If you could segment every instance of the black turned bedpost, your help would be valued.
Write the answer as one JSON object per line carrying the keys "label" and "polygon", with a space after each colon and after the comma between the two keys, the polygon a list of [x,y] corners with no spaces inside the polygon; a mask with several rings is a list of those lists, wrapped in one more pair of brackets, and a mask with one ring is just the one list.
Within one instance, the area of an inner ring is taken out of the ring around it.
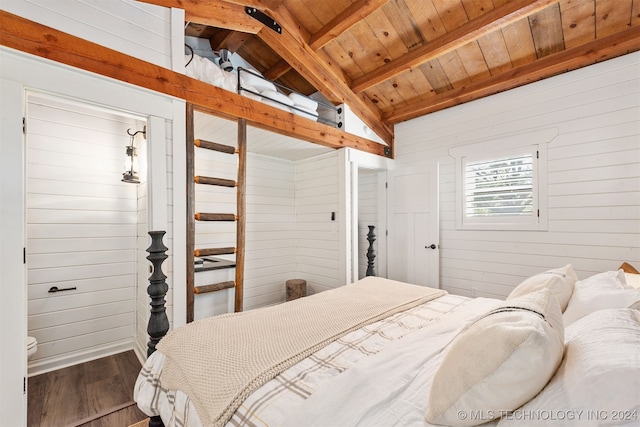
{"label": "black turned bedpost", "polygon": [[369,247],[366,254],[368,262],[368,264],[366,272],[366,276],[375,276],[375,269],[374,265],[375,253],[373,247],[373,243],[376,239],[374,238],[376,237],[374,233],[375,226],[369,225],[369,231],[367,235],[367,239],[369,243]]}
{"label": "black turned bedpost", "polygon": [[[168,286],[166,282],[166,277],[162,271],[162,263],[167,259],[166,251],[169,249],[164,245],[162,241],[165,231],[149,231],[152,241],[150,247],[146,250],[150,254],[146,257],[153,265],[152,275],[148,278],[150,283],[147,289],[147,293],[151,299],[150,303],[151,307],[147,330],[149,337],[147,355],[148,358],[156,349],[156,345],[160,340],[169,331],[169,322],[166,314],[165,297],[168,290]],[[148,427],[165,427],[160,416],[150,416]]]}
{"label": "black turned bedpost", "polygon": [[147,289],[148,294],[151,299],[150,303],[151,307],[147,331],[150,338],[148,344],[147,356],[150,356],[156,349],[156,345],[160,340],[169,331],[169,322],[166,314],[165,297],[168,290],[168,286],[166,282],[166,277],[162,271],[162,263],[167,259],[166,251],[169,249],[164,245],[162,241],[165,231],[149,231],[152,240],[151,245],[146,251],[150,254],[146,257],[153,265],[153,270],[149,280],[150,283]]}

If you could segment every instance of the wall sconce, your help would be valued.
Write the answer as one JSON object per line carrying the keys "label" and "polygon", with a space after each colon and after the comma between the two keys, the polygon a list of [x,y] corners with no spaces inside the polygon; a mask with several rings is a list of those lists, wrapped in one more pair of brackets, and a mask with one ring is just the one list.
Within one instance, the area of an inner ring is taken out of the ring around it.
{"label": "wall sconce", "polygon": [[121,181],[128,183],[141,183],[137,174],[139,169],[138,160],[134,143],[135,135],[141,132],[146,139],[146,125],[142,131],[137,131],[132,134],[128,128],[127,133],[130,137],[130,145],[127,146],[126,149],[125,172],[123,173],[123,177]]}

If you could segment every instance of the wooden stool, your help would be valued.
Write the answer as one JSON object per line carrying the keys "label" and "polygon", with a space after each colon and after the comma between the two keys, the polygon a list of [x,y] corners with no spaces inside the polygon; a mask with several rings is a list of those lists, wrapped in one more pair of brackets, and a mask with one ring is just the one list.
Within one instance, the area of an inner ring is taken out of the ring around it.
{"label": "wooden stool", "polygon": [[286,281],[286,301],[290,301],[302,297],[306,296],[306,280],[300,279],[291,279]]}

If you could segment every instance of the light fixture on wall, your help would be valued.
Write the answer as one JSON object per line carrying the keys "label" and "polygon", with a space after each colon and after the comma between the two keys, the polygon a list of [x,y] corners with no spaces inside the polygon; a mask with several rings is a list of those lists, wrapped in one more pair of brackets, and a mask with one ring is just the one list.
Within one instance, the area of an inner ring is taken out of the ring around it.
{"label": "light fixture on wall", "polygon": [[137,174],[139,169],[138,166],[138,162],[136,150],[134,143],[135,136],[141,132],[146,139],[146,125],[142,131],[138,131],[131,133],[131,129],[127,129],[127,133],[130,137],[130,145],[127,146],[126,149],[125,172],[123,173],[123,177],[121,181],[128,183],[141,183]]}

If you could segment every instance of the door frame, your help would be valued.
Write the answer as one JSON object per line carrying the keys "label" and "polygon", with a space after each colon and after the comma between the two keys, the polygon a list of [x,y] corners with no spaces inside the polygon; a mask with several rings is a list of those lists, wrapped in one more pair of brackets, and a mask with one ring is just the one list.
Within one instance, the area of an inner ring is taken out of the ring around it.
{"label": "door frame", "polygon": [[378,250],[376,254],[376,275],[380,277],[386,277],[387,273],[386,255],[387,203],[386,181],[387,171],[393,164],[393,160],[345,147],[345,156],[348,175],[346,196],[347,200],[349,226],[347,230],[347,283],[352,283],[358,280],[359,269],[358,262],[358,201],[359,197],[358,178],[359,168],[378,171],[378,226],[376,236]]}

